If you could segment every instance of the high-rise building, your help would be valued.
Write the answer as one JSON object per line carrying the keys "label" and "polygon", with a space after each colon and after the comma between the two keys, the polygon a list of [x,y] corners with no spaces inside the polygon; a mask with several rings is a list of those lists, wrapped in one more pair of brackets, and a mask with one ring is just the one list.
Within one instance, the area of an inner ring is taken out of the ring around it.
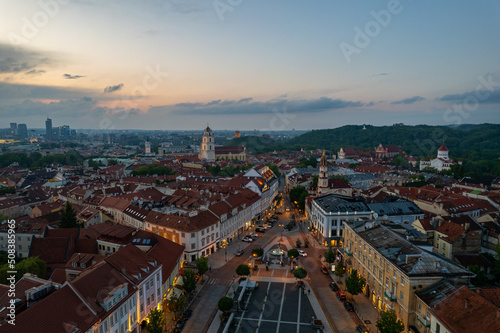
{"label": "high-rise building", "polygon": [[23,139],[27,137],[28,136],[27,129],[27,125],[25,124],[19,124],[18,127],[17,131],[17,135]]}
{"label": "high-rise building", "polygon": [[60,136],[60,129],[59,127],[55,127],[53,128],[52,129],[52,137],[51,139],[55,141],[59,140]]}
{"label": "high-rise building", "polygon": [[17,123],[10,123],[10,129],[9,133],[13,136],[15,136],[17,132]]}
{"label": "high-rise building", "polygon": [[49,118],[48,117],[45,123],[46,127],[46,139],[50,141],[51,140],[52,140],[53,135],[52,124],[52,120]]}
{"label": "high-rise building", "polygon": [[61,138],[66,138],[70,136],[70,126],[68,125],[64,125],[59,127],[59,133]]}

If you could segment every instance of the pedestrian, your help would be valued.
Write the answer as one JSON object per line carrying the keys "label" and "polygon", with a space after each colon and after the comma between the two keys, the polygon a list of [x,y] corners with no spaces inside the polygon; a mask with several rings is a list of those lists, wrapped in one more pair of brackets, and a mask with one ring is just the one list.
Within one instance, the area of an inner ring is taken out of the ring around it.
{"label": "pedestrian", "polygon": [[308,295],[310,295],[310,289],[308,289]]}
{"label": "pedestrian", "polygon": [[211,273],[211,267],[210,265],[209,270]]}

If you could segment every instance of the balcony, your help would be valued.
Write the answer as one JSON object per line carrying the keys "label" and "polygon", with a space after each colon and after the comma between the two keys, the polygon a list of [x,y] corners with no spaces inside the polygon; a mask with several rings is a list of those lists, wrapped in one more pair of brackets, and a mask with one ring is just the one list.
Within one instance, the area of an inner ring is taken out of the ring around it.
{"label": "balcony", "polygon": [[418,316],[418,321],[425,327],[430,327],[430,317],[429,319]]}
{"label": "balcony", "polygon": [[397,300],[397,298],[395,294],[388,291],[385,291],[384,295],[392,302],[396,302]]}

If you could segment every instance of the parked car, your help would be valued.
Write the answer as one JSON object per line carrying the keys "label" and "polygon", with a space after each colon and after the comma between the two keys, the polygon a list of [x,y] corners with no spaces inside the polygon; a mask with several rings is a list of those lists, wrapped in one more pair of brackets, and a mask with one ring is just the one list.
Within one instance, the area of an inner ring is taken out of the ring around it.
{"label": "parked car", "polygon": [[177,332],[181,332],[184,327],[186,323],[186,320],[182,318],[178,320],[176,324],[175,329],[179,331]]}
{"label": "parked car", "polygon": [[267,231],[267,229],[262,227],[258,227],[254,230],[257,232],[263,233]]}
{"label": "parked car", "polygon": [[192,313],[192,310],[190,309],[186,309],[183,314],[182,318],[185,320],[187,320],[191,317]]}
{"label": "parked car", "polygon": [[344,306],[347,311],[352,311],[350,312],[354,311],[354,308],[352,303],[350,302],[346,302],[345,301]]}
{"label": "parked car", "polygon": [[253,238],[254,238],[254,239],[258,237],[259,236],[255,233],[252,233],[248,236]]}
{"label": "parked car", "polygon": [[357,325],[356,328],[356,333],[369,333],[369,332],[365,327],[361,325]]}
{"label": "parked car", "polygon": [[290,212],[290,208],[287,207],[286,210],[286,212]]}
{"label": "parked car", "polygon": [[281,215],[282,213],[283,212],[280,211],[276,212],[276,214]]}
{"label": "parked car", "polygon": [[336,293],[337,298],[341,301],[345,301],[346,300],[346,296],[345,296],[344,292],[338,291]]}
{"label": "parked car", "polygon": [[306,252],[302,250],[298,250],[300,256],[306,257],[307,255],[307,253]]}
{"label": "parked car", "polygon": [[233,254],[236,256],[240,256],[244,253],[243,249],[241,249],[237,251]]}
{"label": "parked car", "polygon": [[324,274],[328,274],[328,272],[327,268],[323,265],[322,264],[321,268],[320,268],[322,273]]}
{"label": "parked car", "polygon": [[329,285],[331,290],[335,292],[339,291],[339,287],[338,286],[335,282],[331,282]]}
{"label": "parked car", "polygon": [[248,236],[246,236],[241,239],[241,240],[245,242],[252,242],[253,240],[253,238]]}

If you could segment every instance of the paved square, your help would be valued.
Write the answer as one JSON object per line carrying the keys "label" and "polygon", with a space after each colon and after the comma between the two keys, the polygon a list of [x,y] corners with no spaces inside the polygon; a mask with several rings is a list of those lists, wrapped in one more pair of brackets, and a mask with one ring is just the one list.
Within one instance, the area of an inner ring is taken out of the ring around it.
{"label": "paved square", "polygon": [[[307,295],[292,282],[288,283],[280,282],[259,282],[259,285],[249,297],[245,297],[241,305],[242,311],[236,312],[230,328],[228,332],[257,332],[262,333],[273,332],[299,333],[311,331],[311,320],[313,316],[319,317],[315,313]],[[220,326],[219,332],[222,332],[224,327]],[[240,294],[237,290],[236,295]]]}

